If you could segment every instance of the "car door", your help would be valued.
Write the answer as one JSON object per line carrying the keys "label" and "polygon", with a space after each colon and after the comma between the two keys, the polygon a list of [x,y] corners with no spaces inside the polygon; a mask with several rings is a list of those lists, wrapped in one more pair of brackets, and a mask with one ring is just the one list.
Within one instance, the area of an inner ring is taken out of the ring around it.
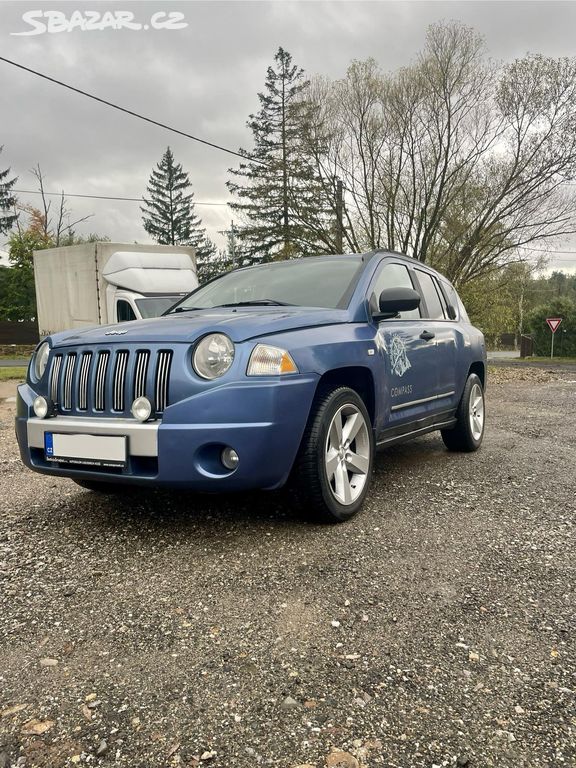
{"label": "car door", "polygon": [[[381,431],[389,431],[425,417],[429,412],[437,387],[435,344],[426,335],[427,323],[421,318],[419,309],[403,313],[397,318],[377,320],[376,345],[382,364],[380,368],[385,379],[376,389],[380,392],[379,425]],[[385,288],[400,287],[415,288],[409,269],[405,264],[385,260],[377,272],[369,290],[369,298],[372,309],[376,313],[380,294]]]}
{"label": "car door", "polygon": [[414,270],[424,301],[422,309],[422,315],[425,320],[427,332],[433,334],[433,342],[435,346],[435,351],[437,374],[436,388],[435,392],[437,400],[436,405],[438,412],[454,406],[456,398],[456,388],[457,342],[456,336],[457,322],[449,317],[448,305],[445,296],[435,275],[418,267]]}

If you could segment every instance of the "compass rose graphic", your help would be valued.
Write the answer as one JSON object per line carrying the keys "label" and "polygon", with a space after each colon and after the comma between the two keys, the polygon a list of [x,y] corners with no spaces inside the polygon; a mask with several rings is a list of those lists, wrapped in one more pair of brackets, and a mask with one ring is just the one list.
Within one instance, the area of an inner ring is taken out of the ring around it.
{"label": "compass rose graphic", "polygon": [[406,353],[406,346],[401,337],[393,335],[390,346],[390,358],[392,371],[399,377],[403,376],[411,366]]}

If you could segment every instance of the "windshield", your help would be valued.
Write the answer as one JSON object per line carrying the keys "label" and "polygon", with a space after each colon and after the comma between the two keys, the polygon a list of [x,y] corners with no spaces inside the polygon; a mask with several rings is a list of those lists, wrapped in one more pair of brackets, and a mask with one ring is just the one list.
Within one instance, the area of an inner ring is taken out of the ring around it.
{"label": "windshield", "polygon": [[221,306],[253,305],[289,305],[330,308],[339,308],[349,294],[349,289],[353,288],[355,278],[362,265],[361,256],[338,257],[312,257],[272,263],[228,273],[193,292],[181,303],[170,311],[177,312]]}
{"label": "windshield", "polygon": [[141,316],[144,319],[152,318],[161,316],[181,298],[181,295],[175,294],[177,295],[158,296],[134,299]]}

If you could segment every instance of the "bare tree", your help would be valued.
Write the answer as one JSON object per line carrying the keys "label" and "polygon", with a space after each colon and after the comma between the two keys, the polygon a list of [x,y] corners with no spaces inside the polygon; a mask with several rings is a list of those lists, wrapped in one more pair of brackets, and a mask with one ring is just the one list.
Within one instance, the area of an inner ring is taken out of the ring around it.
{"label": "bare tree", "polygon": [[[338,179],[342,179],[346,192],[344,240],[347,250],[355,251],[377,247],[381,240],[382,215],[378,203],[377,169],[383,133],[382,114],[380,97],[381,83],[375,60],[353,62],[343,80],[332,83],[324,78],[316,78],[311,82],[308,94],[314,105],[314,122],[304,127],[305,145],[312,157],[325,199],[324,208],[331,211],[333,221],[336,216],[335,190]],[[313,218],[307,224],[314,227],[318,236],[331,251],[336,250],[335,228],[323,229],[324,219]]]}
{"label": "bare tree", "polygon": [[[463,283],[522,258],[519,249],[529,243],[562,237],[576,231],[573,196],[565,183],[576,176],[576,59],[555,59],[532,55],[502,67],[488,60],[482,38],[471,29],[454,23],[431,26],[424,49],[413,64],[387,76],[382,74],[373,60],[352,63],[344,79],[333,83],[321,78],[313,82],[308,94],[314,105],[315,123],[307,129],[309,150],[323,184],[326,208],[332,202],[335,178],[342,177],[346,191],[346,219],[345,240],[348,250],[382,247],[400,250],[444,270],[456,283]],[[332,244],[331,232],[315,233],[328,246]],[[323,223],[312,219],[308,225],[317,230]]]}
{"label": "bare tree", "polygon": [[92,217],[92,214],[71,220],[71,212],[67,207],[65,195],[64,191],[61,192],[58,202],[58,206],[53,218],[51,214],[52,206],[52,201],[47,200],[47,194],[44,187],[44,177],[39,164],[30,171],[37,180],[42,202],[42,214],[40,225],[43,231],[44,237],[51,240],[55,247],[61,246],[64,240],[72,241],[74,238],[74,227]]}

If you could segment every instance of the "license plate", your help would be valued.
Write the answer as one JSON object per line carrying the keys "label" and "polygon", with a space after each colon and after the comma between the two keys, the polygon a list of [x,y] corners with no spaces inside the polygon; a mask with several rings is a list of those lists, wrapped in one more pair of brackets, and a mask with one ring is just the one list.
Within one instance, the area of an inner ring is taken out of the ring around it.
{"label": "license plate", "polygon": [[125,467],[127,460],[127,438],[123,436],[111,436],[55,433],[45,432],[44,436],[45,458],[49,461],[85,465],[111,467]]}

